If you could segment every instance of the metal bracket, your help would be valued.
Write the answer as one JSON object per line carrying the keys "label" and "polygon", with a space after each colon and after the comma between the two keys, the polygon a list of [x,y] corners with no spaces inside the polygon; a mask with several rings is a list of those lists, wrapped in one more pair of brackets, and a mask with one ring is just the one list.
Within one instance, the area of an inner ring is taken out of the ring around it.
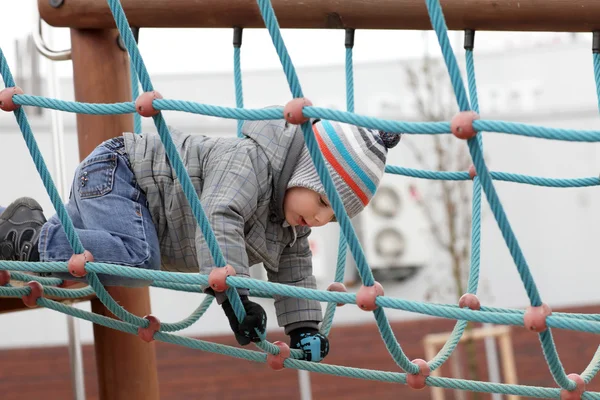
{"label": "metal bracket", "polygon": [[42,31],[42,21],[41,16],[38,15],[38,19],[37,28],[33,30],[33,40],[37,50],[41,54],[45,57],[51,60],[56,61],[62,61],[71,60],[71,49],[67,50],[62,50],[58,51],[49,49],[45,42],[43,38]]}

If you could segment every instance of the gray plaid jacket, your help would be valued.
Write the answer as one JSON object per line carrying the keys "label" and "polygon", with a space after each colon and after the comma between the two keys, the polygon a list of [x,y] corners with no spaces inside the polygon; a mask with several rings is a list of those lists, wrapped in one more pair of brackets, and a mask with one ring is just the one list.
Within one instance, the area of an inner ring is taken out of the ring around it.
{"label": "gray plaid jacket", "polygon": [[[262,263],[267,271],[269,281],[307,288],[316,288],[316,281],[312,271],[312,255],[308,244],[309,227],[286,227],[283,211],[283,196],[304,143],[302,133],[298,126],[289,125],[283,120],[270,121],[250,121],[243,124],[244,138],[214,138],[183,133],[171,128],[173,140],[186,168],[227,262],[234,267],[238,276],[249,277],[249,266]],[[139,186],[146,194],[150,211],[158,233],[163,269],[167,271],[209,273],[214,267],[214,261],[177,178],[158,135],[124,133],[126,149]],[[279,325],[286,328],[286,333],[299,326],[311,326],[322,320],[321,306],[318,301],[275,296],[275,307]]]}

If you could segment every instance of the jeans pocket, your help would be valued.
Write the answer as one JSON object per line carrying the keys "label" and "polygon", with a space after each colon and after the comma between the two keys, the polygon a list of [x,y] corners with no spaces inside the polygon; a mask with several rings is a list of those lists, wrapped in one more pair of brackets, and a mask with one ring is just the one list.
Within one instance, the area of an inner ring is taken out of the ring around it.
{"label": "jeans pocket", "polygon": [[115,171],[117,166],[117,155],[113,153],[107,153],[88,158],[80,167],[76,176],[76,185],[80,198],[84,199],[104,196],[112,191],[113,187]]}

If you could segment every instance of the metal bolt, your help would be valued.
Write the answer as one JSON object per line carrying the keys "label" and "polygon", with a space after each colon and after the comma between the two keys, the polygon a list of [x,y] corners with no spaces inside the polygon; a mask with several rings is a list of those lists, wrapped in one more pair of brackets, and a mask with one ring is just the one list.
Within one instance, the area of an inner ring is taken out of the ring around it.
{"label": "metal bolt", "polygon": [[64,0],[49,0],[49,2],[50,6],[54,8],[58,8],[62,6],[64,4]]}
{"label": "metal bolt", "polygon": [[[117,38],[117,43],[119,47],[122,51],[128,51],[124,42],[121,35],[119,34]],[[137,27],[132,27],[131,30],[134,36],[136,43],[139,41],[139,28]]]}
{"label": "metal bolt", "polygon": [[123,40],[120,34],[119,34],[117,38],[117,43],[119,47],[122,51],[127,51],[127,49]]}

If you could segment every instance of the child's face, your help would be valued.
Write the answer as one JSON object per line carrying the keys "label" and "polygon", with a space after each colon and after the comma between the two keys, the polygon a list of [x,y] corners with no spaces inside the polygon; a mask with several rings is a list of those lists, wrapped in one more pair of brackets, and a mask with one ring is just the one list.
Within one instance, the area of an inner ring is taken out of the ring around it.
{"label": "child's face", "polygon": [[283,207],[286,221],[292,226],[304,226],[317,227],[325,225],[333,219],[334,213],[326,198],[315,191],[302,187],[295,187],[287,190],[285,195]]}

